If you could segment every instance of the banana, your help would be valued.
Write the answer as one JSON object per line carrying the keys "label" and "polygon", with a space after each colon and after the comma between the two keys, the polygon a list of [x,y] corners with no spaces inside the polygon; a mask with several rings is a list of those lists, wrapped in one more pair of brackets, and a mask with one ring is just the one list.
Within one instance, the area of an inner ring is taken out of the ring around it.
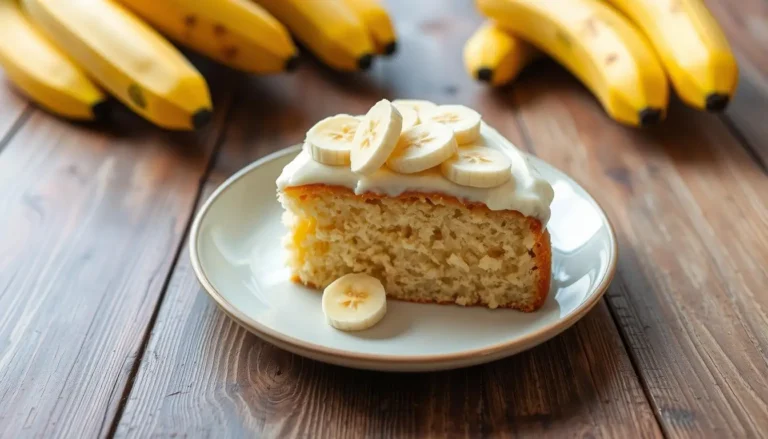
{"label": "banana", "polygon": [[495,21],[498,25],[531,43],[565,66],[589,88],[612,118],[622,123],[634,126],[652,124],[664,118],[668,101],[668,82],[664,71],[652,48],[643,35],[625,18],[612,8],[596,0],[475,0],[482,13]]}
{"label": "banana", "polygon": [[377,53],[390,56],[396,52],[397,46],[395,32],[389,14],[377,0],[343,0],[343,2],[353,10],[368,29]]}
{"label": "banana", "polygon": [[387,312],[385,289],[379,280],[366,274],[360,273],[355,273],[343,276],[333,282],[324,289],[322,300],[322,310],[327,322],[336,329],[348,331],[355,331],[367,329],[380,322]]}
{"label": "banana", "polygon": [[7,77],[22,91],[44,109],[61,116],[77,120],[91,120],[105,116],[108,108],[105,95],[68,58],[42,36],[25,17],[16,0],[0,0],[0,63]]}
{"label": "banana", "polygon": [[396,146],[402,131],[403,118],[396,108],[386,99],[382,99],[371,108],[360,123],[354,137],[350,154],[351,170],[356,173],[364,175],[371,174],[383,166]]}
{"label": "banana", "polygon": [[373,43],[365,26],[350,7],[341,1],[275,0],[255,0],[290,29],[299,41],[329,66],[339,70],[348,71],[367,70],[372,65],[374,50]]}
{"label": "banana", "polygon": [[395,149],[387,161],[387,166],[396,172],[403,174],[417,173],[437,166],[451,157],[458,151],[458,146],[452,130],[447,126],[433,122],[428,122],[403,131]]}
{"label": "banana", "polygon": [[510,82],[529,64],[538,56],[538,51],[531,45],[505,31],[492,22],[488,21],[478,28],[465,44],[463,54],[465,67],[470,75],[477,80],[489,83],[494,86],[500,86]]}
{"label": "banana", "polygon": [[421,121],[421,115],[429,111],[434,110],[437,106],[436,104],[430,101],[417,99],[396,99],[391,102],[399,111],[402,108],[410,108],[416,111],[419,116],[419,121]]}
{"label": "banana", "polygon": [[350,152],[355,134],[360,122],[357,117],[345,114],[335,115],[322,120],[313,126],[307,133],[305,143],[308,145],[310,153],[314,160],[327,165],[337,166],[350,164]]}
{"label": "banana", "polygon": [[263,74],[277,73],[295,68],[298,61],[297,49],[293,43],[287,30],[273,17],[261,7],[248,0],[119,0],[120,2],[170,38],[217,61],[236,69],[252,73]]}
{"label": "banana", "polygon": [[505,183],[511,178],[511,162],[501,151],[482,146],[459,147],[458,153],[441,164],[441,172],[447,179],[459,185],[472,187],[483,188],[495,187]]}
{"label": "banana", "polygon": [[421,118],[422,124],[429,121],[444,124],[453,130],[456,140],[460,146],[471,143],[478,139],[480,135],[481,115],[475,111],[467,107],[460,105],[442,105],[430,110],[425,111],[424,116]]}
{"label": "banana", "polygon": [[402,127],[403,131],[407,130],[419,124],[419,116],[416,110],[410,107],[406,106],[398,106],[393,104],[401,115],[403,119]]}
{"label": "banana", "polygon": [[198,71],[167,41],[151,28],[112,0],[24,0],[24,5],[35,23],[98,83],[137,113],[161,127],[172,129],[186,129],[199,128],[211,119],[211,102],[207,85]]}
{"label": "banana", "polygon": [[738,81],[738,66],[727,40],[717,23],[701,0],[609,0],[607,1],[629,17],[642,29],[655,48],[668,74],[676,92],[685,103],[700,110],[717,111],[724,110],[735,91]]}

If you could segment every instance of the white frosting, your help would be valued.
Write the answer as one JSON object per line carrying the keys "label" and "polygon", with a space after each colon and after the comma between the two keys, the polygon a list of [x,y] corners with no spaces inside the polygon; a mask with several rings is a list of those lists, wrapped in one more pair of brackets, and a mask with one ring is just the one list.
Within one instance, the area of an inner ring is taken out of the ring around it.
{"label": "white frosting", "polygon": [[288,187],[312,184],[322,184],[346,187],[358,194],[370,192],[394,197],[408,191],[442,194],[455,197],[466,202],[479,202],[485,204],[490,210],[516,210],[527,216],[535,217],[545,225],[550,217],[550,207],[554,194],[551,185],[543,179],[516,147],[494,129],[483,123],[481,129],[481,137],[476,144],[487,146],[504,152],[511,161],[512,178],[504,184],[493,188],[475,188],[458,185],[443,177],[438,167],[414,174],[398,174],[385,167],[368,176],[355,174],[348,166],[328,166],[313,160],[306,148],[290,163],[285,167],[277,181],[278,191]]}

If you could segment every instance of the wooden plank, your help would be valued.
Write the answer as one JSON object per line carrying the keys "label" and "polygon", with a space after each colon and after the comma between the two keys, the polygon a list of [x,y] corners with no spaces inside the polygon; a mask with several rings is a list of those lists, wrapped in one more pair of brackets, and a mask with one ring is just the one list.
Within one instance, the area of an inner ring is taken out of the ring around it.
{"label": "wooden plank", "polygon": [[768,281],[764,263],[768,258],[768,191],[768,179],[717,116],[702,114],[674,104],[667,122],[653,131],[632,130],[610,122],[589,94],[563,73],[551,70],[527,76],[512,89],[520,116],[529,135],[529,145],[546,160],[567,171],[593,191],[604,204],[621,234],[619,273],[608,295],[610,307],[620,327],[665,433],[671,437],[756,437],[765,434],[768,423],[768,366],[765,355],[768,339],[764,288]]}
{"label": "wooden plank", "polygon": [[[116,433],[117,437],[177,436],[337,437],[512,436],[657,437],[661,434],[606,307],[603,303],[571,330],[539,348],[493,364],[445,373],[402,375],[359,371],[325,365],[286,353],[252,336],[225,316],[201,290],[185,257],[177,265]],[[216,162],[215,181],[219,182],[254,159],[302,140],[306,130],[318,119],[338,112],[361,113],[381,97],[419,97],[441,102],[463,102],[482,111],[490,122],[515,141],[523,139],[516,123],[503,113],[504,102],[467,78],[454,52],[479,22],[470,5],[459,1],[449,8],[445,3],[425,2],[423,8],[408,8],[409,2],[393,4],[404,50],[396,58],[380,62],[370,76],[337,76],[313,64],[290,76],[254,79],[243,94]],[[412,68],[415,64],[432,66],[426,71]]]}
{"label": "wooden plank", "polygon": [[214,125],[197,134],[167,134],[124,112],[117,115],[115,122],[102,132],[67,123],[36,111],[0,155],[0,305],[0,437],[102,437],[109,430],[171,266],[180,244],[198,194],[199,184],[223,127],[231,94],[230,81],[219,77],[213,91],[218,112]]}
{"label": "wooden plank", "polygon": [[258,339],[228,318],[200,288],[187,258],[180,258],[116,433],[117,437],[354,437],[497,436],[661,437],[657,426],[604,302],[564,335],[521,355],[484,366],[431,374],[394,374],[360,371],[327,365],[292,355]]}
{"label": "wooden plank", "polygon": [[740,69],[740,82],[734,101],[726,112],[726,117],[733,126],[744,138],[762,165],[764,172],[768,172],[768,127],[765,122],[765,116],[768,112],[768,53],[765,49],[768,45],[768,3],[764,0],[740,0],[737,4],[728,0],[704,0],[717,19],[727,36],[737,57]]}

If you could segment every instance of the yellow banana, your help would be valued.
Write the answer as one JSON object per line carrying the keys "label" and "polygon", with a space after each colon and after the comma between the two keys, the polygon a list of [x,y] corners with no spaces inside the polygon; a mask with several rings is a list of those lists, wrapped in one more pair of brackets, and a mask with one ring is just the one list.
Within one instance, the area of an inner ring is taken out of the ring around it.
{"label": "yellow banana", "polygon": [[537,56],[538,52],[534,47],[500,28],[495,24],[489,21],[478,28],[465,44],[463,53],[465,67],[471,76],[481,81],[487,82],[494,86],[500,86],[510,82]]}
{"label": "yellow banana", "polygon": [[77,120],[92,120],[104,116],[108,109],[105,95],[86,77],[84,73],[43,37],[26,18],[16,0],[0,0],[0,63],[7,77],[22,91],[44,109],[61,116]]}
{"label": "yellow banana", "polygon": [[612,118],[622,123],[630,125],[646,125],[658,122],[665,117],[668,100],[668,82],[662,67],[652,48],[643,35],[625,18],[612,8],[596,0],[476,0],[480,11],[494,20],[500,26],[531,43],[565,66],[589,88]]}
{"label": "yellow banana", "polygon": [[736,61],[726,38],[715,20],[700,0],[608,0],[608,2],[624,13],[640,27],[656,49],[669,76],[676,92],[685,103],[700,110],[721,111],[725,109],[737,86],[738,78],[738,69]]}
{"label": "yellow banana", "polygon": [[111,0],[24,0],[24,5],[35,23],[50,36],[53,41],[100,84],[137,113],[161,127],[172,129],[185,129],[198,128],[211,119],[211,103],[207,84],[200,74],[173,46],[150,27]]}
{"label": "yellow banana", "polygon": [[397,47],[395,31],[392,22],[388,13],[378,0],[343,0],[357,15],[363,23],[368,29],[377,53],[385,55],[391,55],[395,53]]}
{"label": "yellow banana", "polygon": [[329,66],[339,70],[352,71],[369,69],[373,61],[374,47],[368,32],[364,25],[351,8],[341,1],[289,0],[255,0],[290,29],[299,41]]}
{"label": "yellow banana", "polygon": [[261,74],[276,73],[292,69],[298,62],[297,51],[288,32],[279,22],[261,7],[248,0],[119,0],[120,2],[170,38],[207,56],[231,67],[248,72]]}

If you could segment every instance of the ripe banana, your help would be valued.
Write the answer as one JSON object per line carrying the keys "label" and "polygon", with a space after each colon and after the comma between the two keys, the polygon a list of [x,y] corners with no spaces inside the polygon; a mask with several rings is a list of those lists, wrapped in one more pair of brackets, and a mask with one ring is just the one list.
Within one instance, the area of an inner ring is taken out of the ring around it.
{"label": "ripe banana", "polygon": [[365,26],[352,9],[341,1],[275,0],[255,0],[263,7],[288,27],[301,43],[307,47],[324,62],[335,69],[349,71],[366,70],[372,65],[374,50],[373,43]]}
{"label": "ripe banana", "polygon": [[277,73],[294,68],[298,62],[297,51],[288,32],[279,22],[261,7],[248,0],[119,0],[120,2],[170,38],[215,60],[234,68],[248,72],[262,74]]}
{"label": "ripe banana", "polygon": [[630,125],[648,125],[659,121],[665,117],[668,100],[668,82],[663,69],[652,48],[643,35],[625,18],[612,8],[596,0],[475,0],[482,13],[495,21],[498,25],[531,43],[561,63],[583,82],[597,97],[609,115],[617,121]]}
{"label": "ripe banana", "polygon": [[609,0],[607,1],[628,16],[644,31],[659,55],[677,93],[684,102],[693,107],[701,110],[720,111],[724,110],[735,91],[738,80],[738,67],[727,40],[715,20],[700,0]]}
{"label": "ripe banana", "polygon": [[436,122],[447,126],[453,130],[456,140],[459,145],[464,145],[469,144],[478,139],[480,135],[481,117],[479,113],[472,109],[461,105],[441,105],[432,110],[427,110],[421,119],[422,123],[431,122]]}
{"label": "ripe banana", "polygon": [[105,95],[68,58],[42,36],[25,17],[16,0],[0,0],[0,65],[9,79],[28,96],[43,108],[57,115],[76,120],[92,120],[104,116],[108,109]]}
{"label": "ripe banana", "polygon": [[387,166],[394,171],[403,174],[417,173],[439,165],[457,152],[458,146],[453,131],[447,126],[433,122],[428,122],[403,131],[395,149],[387,161]]}
{"label": "ripe banana", "polygon": [[486,82],[494,86],[500,86],[510,82],[529,64],[538,56],[538,52],[534,47],[504,30],[492,22],[488,21],[478,28],[465,44],[463,52],[465,66],[469,74],[478,80]]}
{"label": "ripe banana", "polygon": [[351,170],[356,173],[364,175],[371,174],[383,166],[396,146],[402,131],[403,118],[396,108],[387,100],[383,99],[375,104],[367,113],[360,123],[354,137],[350,153]]}
{"label": "ripe banana", "polygon": [[449,180],[459,185],[472,187],[483,188],[495,187],[505,183],[511,178],[511,162],[502,152],[488,147],[480,146],[459,147],[457,154],[442,163],[440,168],[443,175]]}
{"label": "ripe banana", "polygon": [[162,127],[172,129],[185,129],[198,128],[211,119],[211,103],[207,84],[200,74],[173,46],[150,27],[111,0],[24,0],[24,5],[35,23],[96,81],[138,114]]}
{"label": "ripe banana", "polygon": [[352,147],[354,137],[361,120],[356,117],[345,114],[338,115],[326,118],[315,124],[307,133],[305,141],[314,160],[327,165],[337,166],[350,164],[350,151]]}
{"label": "ripe banana", "polygon": [[322,310],[328,323],[336,329],[351,331],[363,330],[371,327],[378,323],[386,314],[387,309],[385,289],[379,280],[366,274],[359,273],[345,275],[333,282],[324,289],[322,300]]}
{"label": "ripe banana", "polygon": [[397,46],[395,33],[390,16],[378,0],[343,0],[357,15],[368,29],[377,53],[385,55],[391,55],[396,52]]}

